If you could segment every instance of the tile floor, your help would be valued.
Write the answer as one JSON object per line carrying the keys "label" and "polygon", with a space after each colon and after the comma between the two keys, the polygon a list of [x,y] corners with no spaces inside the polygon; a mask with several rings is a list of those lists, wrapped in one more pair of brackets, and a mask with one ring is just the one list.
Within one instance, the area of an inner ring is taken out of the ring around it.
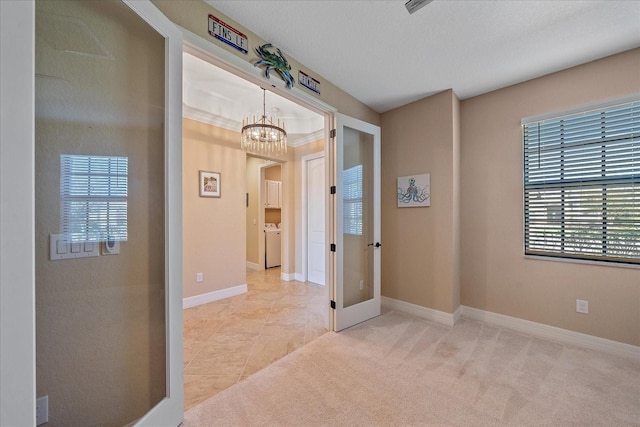
{"label": "tile floor", "polygon": [[323,286],[294,281],[286,282],[280,279],[280,267],[257,272],[247,270],[247,293],[184,310],[184,364],[185,410],[191,408],[316,338],[326,332],[324,326],[328,308],[328,299]]}

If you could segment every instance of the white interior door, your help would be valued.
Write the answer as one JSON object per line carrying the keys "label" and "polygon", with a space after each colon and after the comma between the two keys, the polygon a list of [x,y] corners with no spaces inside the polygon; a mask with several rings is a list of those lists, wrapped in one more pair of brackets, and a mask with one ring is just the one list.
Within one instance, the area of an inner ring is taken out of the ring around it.
{"label": "white interior door", "polygon": [[325,166],[324,157],[316,157],[306,161],[306,184],[307,204],[306,208],[307,216],[307,281],[325,286],[325,253],[326,251],[325,240]]}
{"label": "white interior door", "polygon": [[381,307],[380,274],[381,247],[380,238],[380,127],[342,115],[336,114],[335,179],[336,192],[334,201],[335,277],[334,295],[335,307],[334,325],[337,331],[341,330],[379,315]]}
{"label": "white interior door", "polygon": [[[35,182],[48,183],[35,186],[36,344],[39,348],[36,378],[38,396],[49,395],[49,423],[63,425],[107,425],[178,426],[183,418],[182,306],[181,147],[182,34],[150,1],[116,0],[97,2],[75,1],[36,2],[35,115]],[[118,252],[105,253],[106,241],[116,236]],[[74,259],[64,259],[75,253],[92,254]],[[48,242],[58,236],[50,248]]]}

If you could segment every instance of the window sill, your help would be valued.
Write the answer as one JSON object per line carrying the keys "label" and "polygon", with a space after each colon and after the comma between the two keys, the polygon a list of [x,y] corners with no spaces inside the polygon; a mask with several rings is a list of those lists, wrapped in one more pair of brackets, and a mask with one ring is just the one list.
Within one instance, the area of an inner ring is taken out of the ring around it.
{"label": "window sill", "polygon": [[591,265],[606,267],[623,268],[636,269],[640,269],[640,264],[636,264],[619,262],[609,262],[592,260],[588,260],[569,258],[555,257],[551,256],[531,255],[524,255],[524,258],[532,260],[557,262],[568,263]]}

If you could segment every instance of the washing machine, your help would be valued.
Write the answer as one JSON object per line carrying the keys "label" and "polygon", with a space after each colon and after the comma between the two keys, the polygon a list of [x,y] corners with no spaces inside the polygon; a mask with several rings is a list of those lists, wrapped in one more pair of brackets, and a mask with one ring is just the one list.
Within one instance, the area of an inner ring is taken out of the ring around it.
{"label": "washing machine", "polygon": [[281,266],[281,230],[273,223],[265,223],[265,268],[269,268]]}

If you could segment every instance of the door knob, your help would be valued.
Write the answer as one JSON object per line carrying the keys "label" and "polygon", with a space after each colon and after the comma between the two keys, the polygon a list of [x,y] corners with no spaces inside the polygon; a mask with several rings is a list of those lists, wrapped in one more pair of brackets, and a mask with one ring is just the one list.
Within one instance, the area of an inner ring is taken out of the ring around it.
{"label": "door knob", "polygon": [[375,244],[373,243],[368,244],[367,246],[376,246],[374,247],[378,248],[382,246],[381,243],[377,242]]}

